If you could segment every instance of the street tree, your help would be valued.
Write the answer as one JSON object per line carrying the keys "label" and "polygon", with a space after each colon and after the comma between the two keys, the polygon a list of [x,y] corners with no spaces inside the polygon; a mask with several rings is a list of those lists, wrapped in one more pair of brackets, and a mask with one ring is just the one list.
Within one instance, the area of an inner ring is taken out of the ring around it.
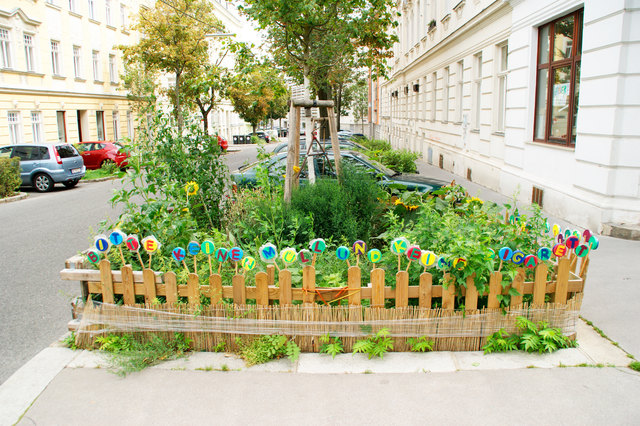
{"label": "street tree", "polygon": [[353,94],[352,111],[356,122],[360,122],[362,126],[362,133],[364,133],[364,118],[368,116],[368,86],[365,80],[361,80],[355,84],[353,88]]}
{"label": "street tree", "polygon": [[141,34],[140,40],[137,44],[126,46],[118,46],[123,52],[124,64],[131,64],[136,63],[143,64],[146,69],[172,74],[175,78],[175,85],[168,93],[174,104],[179,130],[183,126],[182,104],[183,92],[183,75],[193,71],[208,62],[208,45],[207,34],[223,31],[223,25],[213,14],[213,8],[208,0],[163,0],[157,2],[154,8],[149,9],[141,8],[133,28]]}

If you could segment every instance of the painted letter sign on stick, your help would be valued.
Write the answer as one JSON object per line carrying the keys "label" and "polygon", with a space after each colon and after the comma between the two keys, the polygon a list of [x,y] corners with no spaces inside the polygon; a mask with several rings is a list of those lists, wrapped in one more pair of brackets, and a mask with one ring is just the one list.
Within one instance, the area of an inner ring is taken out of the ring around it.
{"label": "painted letter sign on stick", "polygon": [[215,245],[212,241],[208,240],[204,240],[201,246],[201,251],[206,255],[210,256],[214,254],[215,249]]}
{"label": "painted letter sign on stick", "polygon": [[317,254],[321,254],[325,251],[326,247],[326,244],[324,240],[320,238],[319,238],[312,240],[309,245],[309,249],[314,253]]}
{"label": "painted letter sign on stick", "polygon": [[391,243],[391,250],[393,253],[398,255],[403,254],[406,252],[409,246],[409,241],[405,238],[402,237],[394,239]]}
{"label": "painted letter sign on stick", "polygon": [[410,247],[409,247],[406,253],[407,254],[407,258],[411,261],[416,261],[420,259],[422,253],[420,247],[416,246],[412,246]]}
{"label": "painted letter sign on stick", "polygon": [[248,271],[252,270],[256,266],[256,262],[254,258],[250,256],[246,256],[248,257],[243,258],[241,264],[244,270]]}
{"label": "painted letter sign on stick", "polygon": [[177,247],[172,250],[172,256],[175,261],[179,263],[183,261],[186,255],[186,250],[181,247]]}
{"label": "painted letter sign on stick", "polygon": [[89,250],[86,254],[88,259],[92,264],[96,264],[100,261],[100,257],[99,253],[93,250]]}
{"label": "painted letter sign on stick", "polygon": [[307,249],[303,249],[298,252],[298,259],[303,265],[308,263],[312,261],[313,256],[311,252]]}
{"label": "painted letter sign on stick", "polygon": [[109,241],[105,235],[99,235],[95,237],[94,241],[96,249],[101,252],[105,252],[109,250],[110,246],[110,245]]}
{"label": "painted letter sign on stick", "polygon": [[552,252],[550,248],[546,247],[542,247],[538,250],[537,255],[540,260],[541,260],[545,261],[550,259],[551,257]]}
{"label": "painted letter sign on stick", "polygon": [[227,260],[227,256],[228,250],[225,248],[221,247],[217,249],[215,253],[216,260],[221,263],[226,261]]}
{"label": "painted letter sign on stick", "polygon": [[112,245],[116,246],[120,246],[124,241],[126,237],[126,234],[119,230],[114,230],[109,236],[109,240]]}
{"label": "painted letter sign on stick", "polygon": [[534,268],[538,263],[538,258],[534,255],[529,255],[525,257],[524,262],[525,266],[530,269]]}
{"label": "painted letter sign on stick", "polygon": [[431,251],[423,251],[420,258],[420,263],[426,268],[424,269],[434,266],[435,263],[437,259],[437,256]]}
{"label": "painted letter sign on stick", "polygon": [[367,257],[370,262],[375,264],[376,263],[380,262],[380,261],[382,257],[382,253],[377,249],[372,249],[367,253]]}
{"label": "painted letter sign on stick", "polygon": [[240,261],[243,257],[243,250],[239,247],[235,247],[231,248],[228,254],[229,259],[232,261],[236,262]]}
{"label": "painted letter sign on stick", "polygon": [[354,255],[359,256],[365,256],[366,254],[367,249],[367,245],[364,241],[358,240],[353,245],[353,249]]}
{"label": "painted letter sign on stick", "polygon": [[467,263],[467,260],[464,258],[456,258],[453,262],[453,267],[459,270],[463,270]]}
{"label": "painted letter sign on stick", "polygon": [[592,235],[589,240],[589,245],[592,250],[597,250],[599,246],[599,240],[593,235]]}
{"label": "painted letter sign on stick", "polygon": [[554,224],[552,228],[552,232],[554,237],[555,237],[560,234],[561,234],[561,228],[558,224]]}
{"label": "painted letter sign on stick", "polygon": [[514,264],[519,265],[523,263],[524,261],[525,255],[522,251],[518,250],[516,250],[512,255],[511,260]]}
{"label": "painted letter sign on stick", "polygon": [[583,245],[579,245],[575,250],[575,252],[578,257],[582,257],[586,256],[589,252],[589,246],[582,244]]}
{"label": "painted letter sign on stick", "polygon": [[451,266],[451,262],[448,262],[443,255],[438,259],[436,267],[441,270],[452,267]]}
{"label": "painted letter sign on stick", "polygon": [[149,253],[153,253],[159,249],[161,245],[158,241],[154,236],[147,236],[149,237],[145,237],[142,241],[143,248]]}
{"label": "painted letter sign on stick", "polygon": [[198,255],[201,251],[201,247],[199,243],[195,241],[190,241],[187,247],[187,249],[188,253],[193,256]]}
{"label": "painted letter sign on stick", "polygon": [[567,246],[563,244],[556,244],[553,248],[553,253],[556,257],[560,258],[566,255],[568,251]]}
{"label": "painted letter sign on stick", "polygon": [[501,260],[506,262],[507,261],[511,260],[513,254],[512,250],[508,247],[504,247],[499,250],[499,254],[498,255]]}
{"label": "painted letter sign on stick", "polygon": [[266,243],[260,247],[259,252],[262,261],[266,263],[274,263],[277,252],[277,249],[275,245],[271,243]]}
{"label": "painted letter sign on stick", "polygon": [[565,243],[568,248],[573,250],[574,249],[579,245],[580,239],[577,237],[573,235],[567,238]]}
{"label": "painted letter sign on stick", "polygon": [[129,235],[126,239],[125,243],[128,249],[133,252],[138,252],[140,248],[140,243],[138,239],[137,235]]}
{"label": "painted letter sign on stick", "polygon": [[289,247],[284,249],[280,252],[280,256],[283,262],[288,265],[292,263],[296,260],[297,256],[297,251],[293,248]]}

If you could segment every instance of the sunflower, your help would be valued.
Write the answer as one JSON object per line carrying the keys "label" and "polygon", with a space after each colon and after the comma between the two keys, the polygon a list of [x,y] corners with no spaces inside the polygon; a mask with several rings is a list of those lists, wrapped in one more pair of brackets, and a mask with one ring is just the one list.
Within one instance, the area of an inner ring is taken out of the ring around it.
{"label": "sunflower", "polygon": [[199,185],[194,181],[191,181],[184,186],[185,190],[187,194],[187,196],[192,196],[197,194],[199,189]]}

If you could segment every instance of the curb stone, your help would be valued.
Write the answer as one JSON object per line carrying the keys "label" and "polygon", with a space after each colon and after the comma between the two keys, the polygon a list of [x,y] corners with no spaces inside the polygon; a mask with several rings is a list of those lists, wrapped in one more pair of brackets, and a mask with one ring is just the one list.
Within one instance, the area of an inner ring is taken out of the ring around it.
{"label": "curb stone", "polygon": [[0,199],[0,204],[13,202],[22,200],[28,197],[29,194],[22,192],[20,192],[16,195],[12,195],[14,196],[7,197]]}

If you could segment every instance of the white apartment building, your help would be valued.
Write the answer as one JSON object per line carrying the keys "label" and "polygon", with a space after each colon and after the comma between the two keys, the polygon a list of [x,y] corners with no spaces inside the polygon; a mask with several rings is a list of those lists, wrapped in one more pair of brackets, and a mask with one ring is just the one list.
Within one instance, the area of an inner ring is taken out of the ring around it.
{"label": "white apartment building", "polygon": [[427,161],[509,196],[516,194],[521,201],[540,203],[547,212],[596,231],[603,232],[640,225],[640,126],[637,122],[640,112],[640,8],[636,0],[460,0],[405,0],[397,3],[402,16],[390,79],[380,84],[380,133],[394,145],[421,152]]}
{"label": "white apartment building", "polygon": [[47,0],[43,1],[13,0],[0,5],[0,145],[36,142],[71,142],[134,138],[135,117],[119,79],[123,70],[121,53],[113,46],[135,42],[137,35],[129,30],[131,17],[146,0]]}

